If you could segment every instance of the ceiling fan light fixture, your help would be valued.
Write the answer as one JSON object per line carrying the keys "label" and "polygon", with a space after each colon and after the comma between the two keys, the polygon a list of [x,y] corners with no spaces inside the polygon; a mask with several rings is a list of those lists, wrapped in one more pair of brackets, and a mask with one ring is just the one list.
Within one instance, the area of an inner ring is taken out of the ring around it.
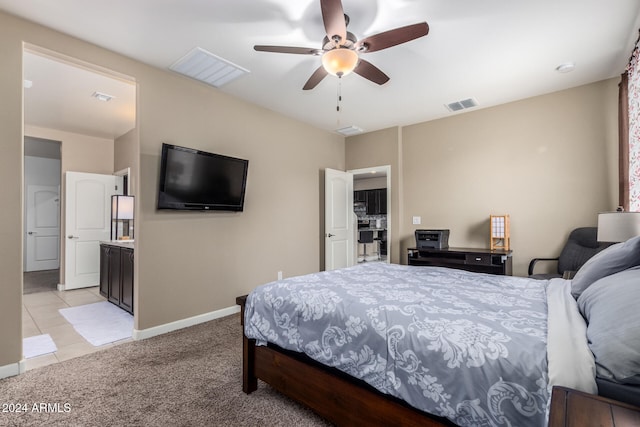
{"label": "ceiling fan light fixture", "polygon": [[325,52],[322,57],[322,62],[323,66],[328,73],[338,77],[346,76],[354,70],[358,62],[358,56],[355,51],[345,48],[337,48]]}

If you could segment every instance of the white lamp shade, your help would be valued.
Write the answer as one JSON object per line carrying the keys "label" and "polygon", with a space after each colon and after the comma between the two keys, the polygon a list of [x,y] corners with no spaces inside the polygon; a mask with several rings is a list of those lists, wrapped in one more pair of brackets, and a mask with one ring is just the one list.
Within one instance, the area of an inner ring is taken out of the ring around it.
{"label": "white lamp shade", "polygon": [[598,227],[597,240],[601,242],[622,242],[636,236],[640,236],[640,212],[608,212],[598,214]]}
{"label": "white lamp shade", "polygon": [[118,195],[116,196],[112,196],[112,219],[117,220],[130,220],[134,218],[134,196],[124,196]]}
{"label": "white lamp shade", "polygon": [[345,48],[337,48],[325,52],[322,57],[322,62],[323,66],[327,72],[335,76],[345,76],[353,71],[357,64],[359,59],[357,54],[355,51]]}

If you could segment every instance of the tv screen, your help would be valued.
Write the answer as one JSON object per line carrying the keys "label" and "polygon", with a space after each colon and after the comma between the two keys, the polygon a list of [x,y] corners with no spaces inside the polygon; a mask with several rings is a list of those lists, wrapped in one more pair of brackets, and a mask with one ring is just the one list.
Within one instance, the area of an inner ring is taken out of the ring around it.
{"label": "tv screen", "polygon": [[248,165],[248,160],[241,159],[163,143],[162,148],[158,200],[157,209],[243,211]]}

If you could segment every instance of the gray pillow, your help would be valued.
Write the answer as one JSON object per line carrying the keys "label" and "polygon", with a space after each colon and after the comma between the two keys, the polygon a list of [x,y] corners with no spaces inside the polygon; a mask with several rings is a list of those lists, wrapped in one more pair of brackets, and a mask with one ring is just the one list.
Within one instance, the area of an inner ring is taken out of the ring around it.
{"label": "gray pillow", "polygon": [[624,242],[613,245],[601,251],[588,260],[578,271],[572,280],[571,287],[571,293],[576,299],[593,283],[599,279],[635,266],[640,265],[640,235]]}
{"label": "gray pillow", "polygon": [[584,291],[578,299],[578,304],[580,311],[587,320],[587,336],[590,348],[595,357],[596,365],[596,373],[598,377],[621,383],[640,384],[640,267],[636,267],[605,277],[595,282]]}

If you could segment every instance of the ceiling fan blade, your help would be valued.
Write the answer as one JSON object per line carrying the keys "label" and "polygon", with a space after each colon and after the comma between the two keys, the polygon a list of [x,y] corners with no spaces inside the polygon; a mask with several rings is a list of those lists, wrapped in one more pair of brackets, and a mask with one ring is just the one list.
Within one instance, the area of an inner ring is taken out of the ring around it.
{"label": "ceiling fan blade", "polygon": [[366,60],[360,59],[358,64],[353,71],[363,77],[371,81],[380,85],[385,83],[391,79],[388,76],[375,66]]}
{"label": "ceiling fan blade", "polygon": [[339,37],[338,43],[336,43],[336,47],[337,47],[344,43],[347,39],[346,23],[342,4],[341,0],[321,0],[321,8],[324,25],[328,39],[335,42],[335,36]]}
{"label": "ceiling fan blade", "polygon": [[319,84],[322,80],[328,73],[324,68],[323,66],[320,66],[311,76],[305,84],[303,88],[303,90],[308,90],[312,89]]}
{"label": "ceiling fan blade", "polygon": [[357,42],[354,49],[364,52],[373,52],[404,43],[427,35],[429,31],[429,25],[425,22],[420,23],[398,28],[367,37]]}
{"label": "ceiling fan blade", "polygon": [[323,52],[321,49],[300,47],[278,46],[255,45],[254,48],[257,51],[292,54],[315,55],[319,55]]}

